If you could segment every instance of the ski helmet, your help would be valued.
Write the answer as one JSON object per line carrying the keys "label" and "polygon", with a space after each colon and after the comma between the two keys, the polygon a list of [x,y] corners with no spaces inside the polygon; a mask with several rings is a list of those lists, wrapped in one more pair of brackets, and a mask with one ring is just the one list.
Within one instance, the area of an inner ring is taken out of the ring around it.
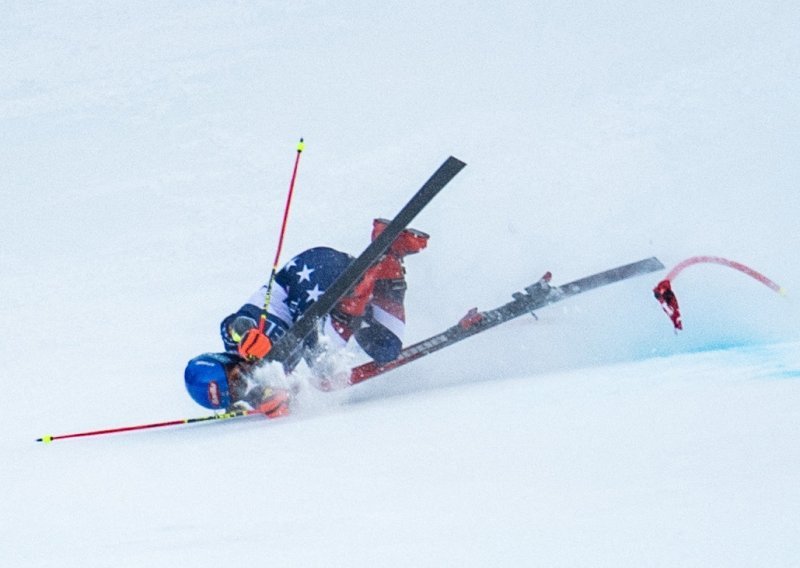
{"label": "ski helmet", "polygon": [[227,373],[229,367],[240,361],[237,356],[226,353],[208,353],[197,356],[188,362],[184,373],[186,388],[193,400],[202,406],[212,409],[226,408],[231,404]]}

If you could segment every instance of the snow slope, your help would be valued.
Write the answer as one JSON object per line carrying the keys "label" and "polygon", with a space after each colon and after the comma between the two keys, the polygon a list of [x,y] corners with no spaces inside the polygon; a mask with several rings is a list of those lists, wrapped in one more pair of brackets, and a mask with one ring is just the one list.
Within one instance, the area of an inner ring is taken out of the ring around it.
{"label": "snow slope", "polygon": [[[253,560],[280,566],[464,565],[481,566],[800,566],[799,343],[798,195],[800,10],[790,2],[744,3],[501,3],[362,2],[133,4],[7,2],[0,23],[0,313],[6,332],[0,345],[8,410],[2,416],[0,560],[3,566],[161,566]],[[219,349],[217,323],[267,278],[298,138],[307,139],[284,254],[322,243],[356,253],[366,246],[372,217],[393,215],[448,154],[467,161],[468,166],[414,223],[433,234],[429,250],[409,260],[408,342],[456,322],[470,307],[491,308],[551,269],[556,284],[655,254],[669,267],[695,253],[729,257],[763,272],[789,290],[785,299],[741,274],[714,265],[689,268],[675,283],[687,330],[676,336],[651,294],[658,273],[599,290],[512,323],[341,394],[310,396],[292,418],[269,424],[259,418],[41,445],[38,436],[204,415],[182,390],[184,362],[199,352]]]}

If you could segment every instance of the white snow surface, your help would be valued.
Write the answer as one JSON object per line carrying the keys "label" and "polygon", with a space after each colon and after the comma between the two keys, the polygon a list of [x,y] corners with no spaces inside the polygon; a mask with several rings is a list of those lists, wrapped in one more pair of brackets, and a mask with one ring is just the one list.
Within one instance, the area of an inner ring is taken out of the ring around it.
{"label": "white snow surface", "polygon": [[[161,567],[252,563],[275,566],[800,566],[800,265],[800,191],[800,9],[795,2],[362,2],[10,2],[0,18],[0,300],[4,397],[0,470],[0,565],[7,567]],[[449,154],[469,164],[413,224],[433,234],[428,250],[408,260],[407,343],[454,324],[470,307],[493,308],[550,269],[557,284],[656,254],[668,267],[697,254],[727,257],[754,267],[785,287],[785,298],[729,267],[693,266],[674,281],[687,329],[676,335],[650,292],[666,271],[612,285],[538,312],[359,386],[334,394],[307,392],[293,417],[273,422],[257,417],[37,444],[38,437],[208,415],[184,393],[184,363],[199,352],[220,350],[217,325],[269,276],[298,137],[306,139],[283,257],[322,243],[358,254],[367,245],[372,217],[393,215]]]}

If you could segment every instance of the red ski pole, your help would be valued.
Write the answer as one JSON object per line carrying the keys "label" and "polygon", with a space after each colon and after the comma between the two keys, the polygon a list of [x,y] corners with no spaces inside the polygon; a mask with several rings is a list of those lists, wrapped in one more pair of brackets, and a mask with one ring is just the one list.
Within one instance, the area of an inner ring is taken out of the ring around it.
{"label": "red ski pole", "polygon": [[42,442],[46,444],[56,440],[72,438],[96,436],[110,434],[149,429],[176,426],[201,422],[219,420],[223,420],[252,415],[259,414],[264,415],[255,410],[247,410],[243,409],[204,417],[183,419],[154,423],[83,432],[61,435],[47,435],[37,439],[36,442]]}
{"label": "red ski pole", "polygon": [[278,270],[278,266],[286,230],[289,212],[293,196],[294,188],[301,154],[304,149],[304,142],[302,137],[297,146],[297,152],[284,211],[282,223],[276,252],[270,277],[267,285],[263,310],[259,325],[259,330],[263,333],[266,326],[266,314],[271,298],[271,290]]}
{"label": "red ski pole", "polygon": [[677,298],[672,288],[672,281],[686,268],[695,264],[704,263],[714,263],[735,269],[751,277],[784,296],[786,295],[786,290],[778,284],[759,272],[739,262],[716,256],[695,256],[682,261],[671,270],[663,280],[659,282],[653,290],[654,296],[661,304],[664,311],[671,320],[676,332],[683,329],[680,309]]}

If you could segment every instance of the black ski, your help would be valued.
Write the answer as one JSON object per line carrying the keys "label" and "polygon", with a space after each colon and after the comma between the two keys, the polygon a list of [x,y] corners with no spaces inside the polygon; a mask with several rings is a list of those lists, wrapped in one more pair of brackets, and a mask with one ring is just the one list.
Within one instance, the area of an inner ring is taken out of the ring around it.
{"label": "black ski", "polygon": [[306,339],[315,329],[319,320],[326,316],[360,279],[369,267],[374,264],[423,208],[465,167],[465,163],[451,156],[446,160],[400,211],[378,237],[348,267],[324,293],[318,300],[311,305],[286,333],[275,343],[266,360],[284,362],[293,358],[302,347]]}
{"label": "black ski", "polygon": [[392,370],[472,336],[535,310],[590,290],[640,275],[663,269],[664,265],[654,257],[608,270],[559,286],[550,286],[551,273],[547,272],[539,281],[525,288],[525,292],[518,292],[512,295],[513,301],[491,310],[480,312],[474,307],[457,324],[438,334],[403,349],[397,359],[383,365],[372,362],[358,366],[351,371],[350,385],[354,385]]}

